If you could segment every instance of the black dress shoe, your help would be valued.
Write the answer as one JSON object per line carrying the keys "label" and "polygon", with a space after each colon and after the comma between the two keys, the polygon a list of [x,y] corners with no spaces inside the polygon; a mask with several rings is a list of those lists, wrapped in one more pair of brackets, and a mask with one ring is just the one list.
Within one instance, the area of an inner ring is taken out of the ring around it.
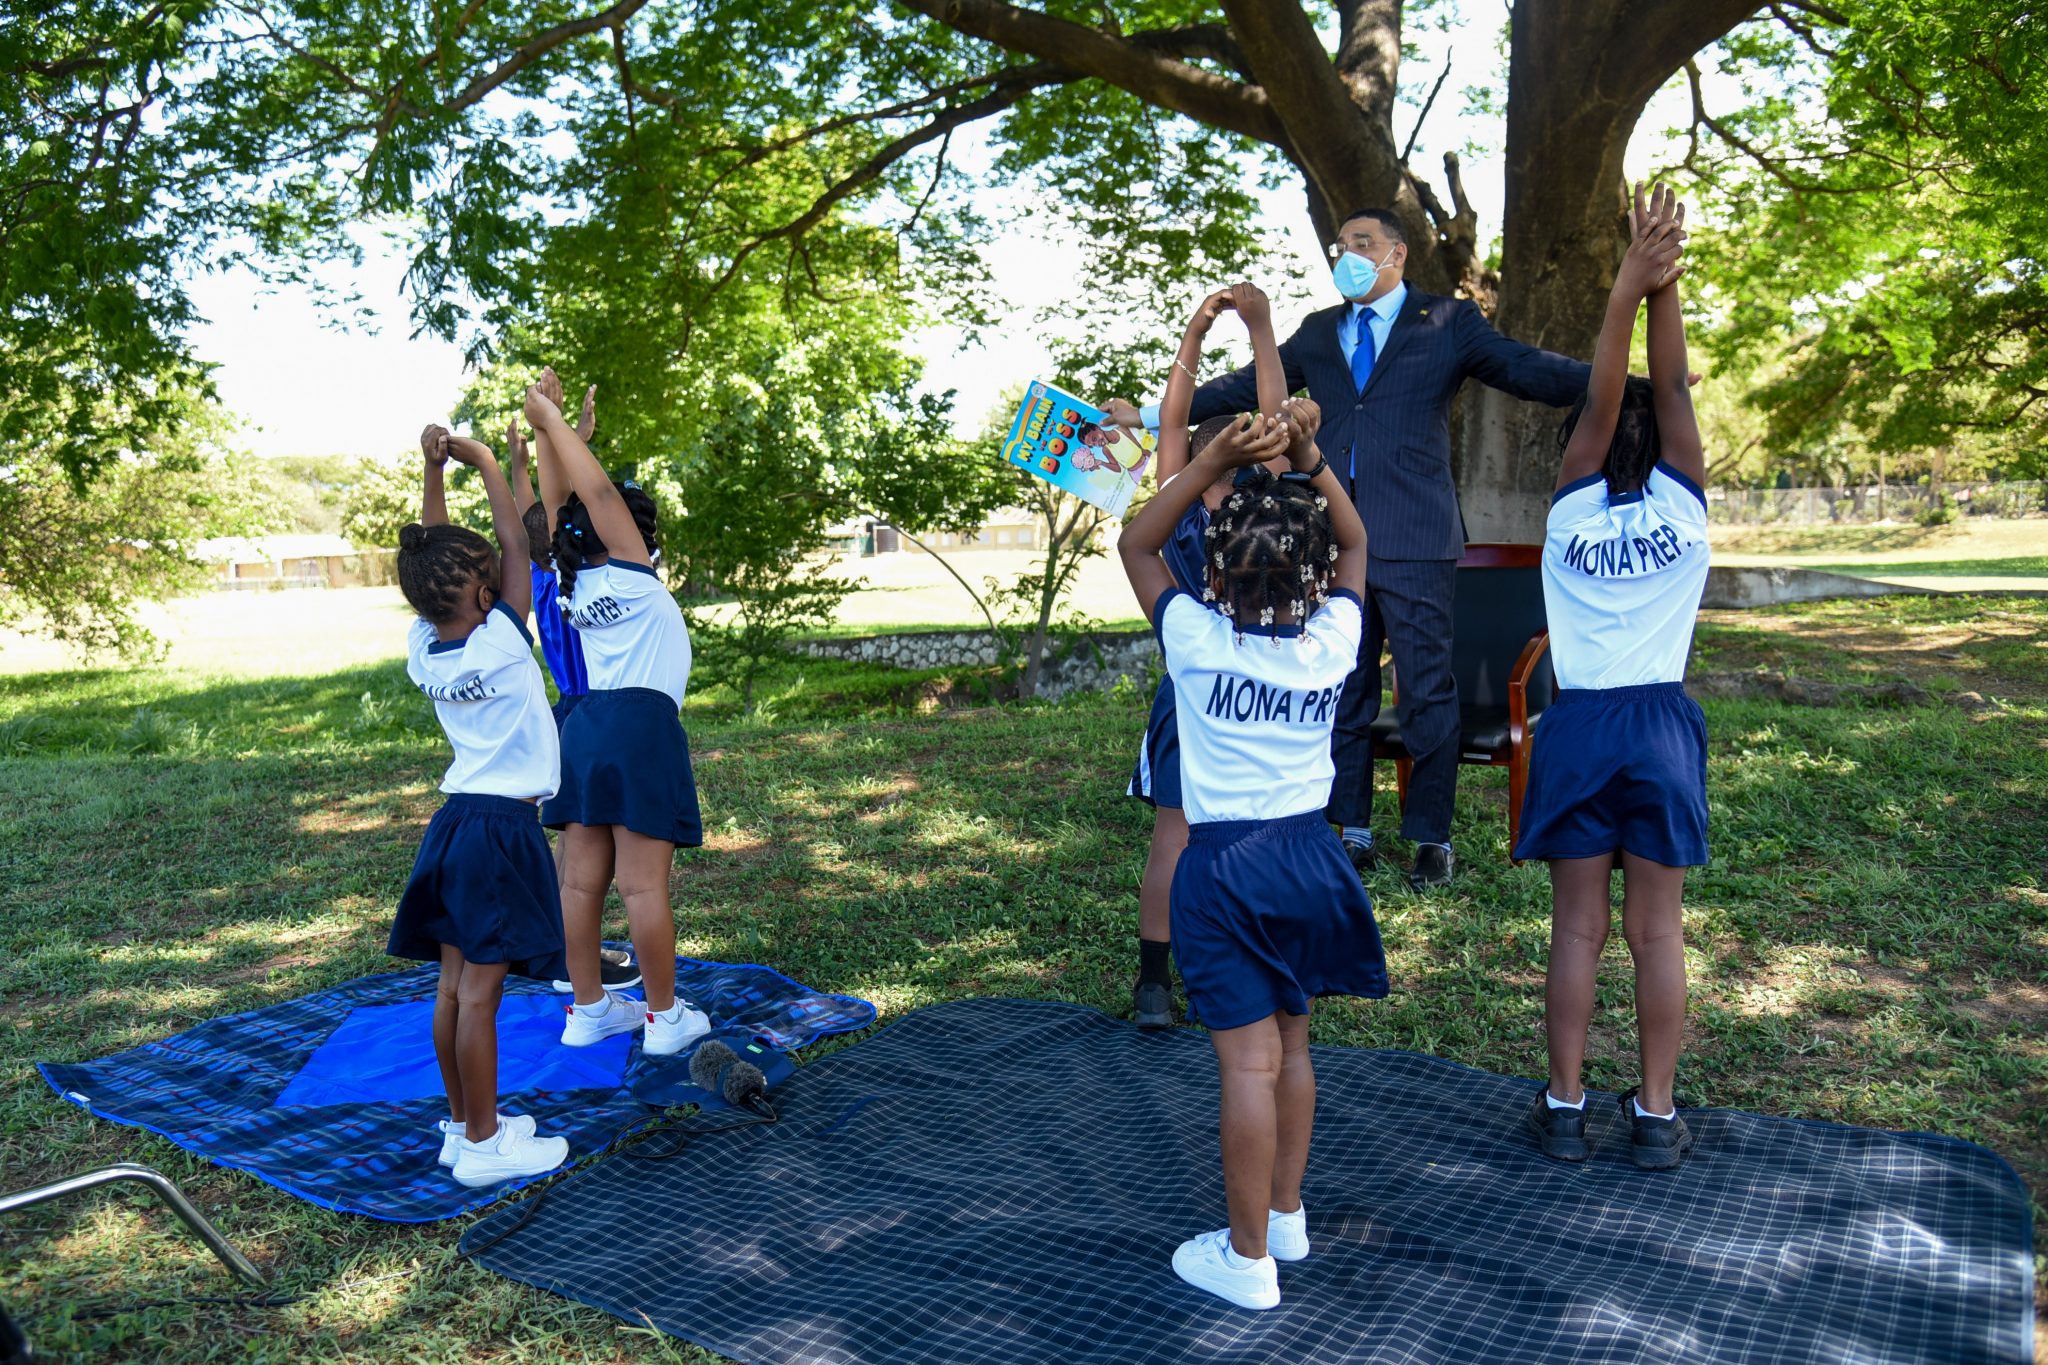
{"label": "black dress shoe", "polygon": [[1585,1109],[1583,1102],[1579,1108],[1556,1108],[1547,1103],[1547,1089],[1538,1093],[1528,1117],[1528,1124],[1537,1136],[1543,1155],[1557,1161],[1582,1162],[1587,1159],[1589,1151],[1585,1136]]}
{"label": "black dress shoe", "polygon": [[[630,952],[618,949],[605,948],[600,951],[600,977],[603,987],[612,991],[628,989],[641,984],[642,975]],[[551,983],[555,993],[573,993],[573,985],[568,980],[555,980]]]}
{"label": "black dress shoe", "polygon": [[1424,843],[1417,845],[1415,860],[1408,877],[1411,888],[1417,891],[1448,885],[1454,876],[1455,860],[1451,849],[1445,845]]}
{"label": "black dress shoe", "polygon": [[1362,845],[1348,841],[1343,841],[1342,846],[1346,856],[1354,870],[1362,875],[1377,871],[1387,865],[1387,861],[1374,845]]}
{"label": "black dress shoe", "polygon": [[1134,988],[1132,1018],[1140,1030],[1169,1030],[1175,1026],[1172,988],[1164,983],[1140,981]]}
{"label": "black dress shoe", "polygon": [[1693,1145],[1693,1139],[1684,1120],[1675,1113],[1669,1119],[1638,1114],[1634,1103],[1637,1090],[1633,1088],[1620,1098],[1620,1104],[1631,1125],[1632,1157],[1637,1168],[1648,1170],[1669,1170],[1678,1168]]}

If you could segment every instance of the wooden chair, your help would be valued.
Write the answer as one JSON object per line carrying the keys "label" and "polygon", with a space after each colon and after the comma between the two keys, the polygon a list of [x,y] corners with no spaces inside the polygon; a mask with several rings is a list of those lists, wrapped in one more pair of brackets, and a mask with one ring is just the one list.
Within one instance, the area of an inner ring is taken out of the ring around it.
{"label": "wooden chair", "polygon": [[[1518,834],[1534,724],[1555,696],[1556,687],[1548,653],[1548,635],[1541,580],[1540,545],[1477,543],[1468,545],[1457,568],[1452,665],[1460,700],[1459,763],[1509,767],[1510,848]],[[1374,759],[1394,759],[1398,789],[1404,809],[1412,766],[1393,707],[1386,707],[1372,725]],[[1398,679],[1390,665],[1388,675],[1398,700]]]}

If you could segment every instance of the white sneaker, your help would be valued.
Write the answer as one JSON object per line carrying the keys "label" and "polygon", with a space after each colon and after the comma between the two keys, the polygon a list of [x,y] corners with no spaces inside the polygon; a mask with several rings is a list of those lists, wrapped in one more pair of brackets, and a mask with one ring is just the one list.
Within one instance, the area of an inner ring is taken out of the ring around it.
{"label": "white sneaker", "polygon": [[642,1051],[649,1055],[672,1055],[683,1050],[710,1032],[711,1026],[707,1015],[678,998],[675,1004],[664,1014],[646,1011]]}
{"label": "white sneaker", "polygon": [[[443,1120],[437,1125],[443,1139],[438,1159],[438,1165],[450,1168],[454,1166],[461,1141],[465,1132],[465,1125],[451,1120]],[[524,1136],[532,1136],[535,1130],[535,1121],[531,1115],[509,1115],[499,1112],[497,1116],[500,1127],[518,1130]]]}
{"label": "white sneaker", "polygon": [[1248,1262],[1230,1249],[1230,1229],[1225,1228],[1195,1237],[1180,1245],[1173,1257],[1173,1269],[1182,1280],[1243,1308],[1264,1310],[1276,1307],[1281,1302],[1276,1262],[1271,1255]]}
{"label": "white sneaker", "polygon": [[1295,1262],[1305,1259],[1310,1253],[1310,1244],[1306,1228],[1305,1205],[1288,1214],[1270,1209],[1267,1240],[1269,1257],[1280,1262]]}
{"label": "white sneaker", "polygon": [[573,1003],[566,1007],[566,1020],[561,1040],[564,1045],[574,1047],[590,1046],[608,1037],[642,1028],[646,1019],[644,1004],[606,992],[602,1010],[587,1013],[585,1007]]}
{"label": "white sneaker", "polygon": [[458,1137],[458,1152],[452,1170],[455,1180],[466,1187],[479,1187],[517,1178],[544,1174],[564,1164],[569,1156],[567,1139],[515,1132],[509,1125],[502,1125],[491,1138],[479,1144]]}

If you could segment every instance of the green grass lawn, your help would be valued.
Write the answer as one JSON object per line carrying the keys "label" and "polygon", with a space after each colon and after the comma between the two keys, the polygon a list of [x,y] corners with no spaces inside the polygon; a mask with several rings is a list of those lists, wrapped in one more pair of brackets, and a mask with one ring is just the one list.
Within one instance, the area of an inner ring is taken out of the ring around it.
{"label": "green grass lawn", "polygon": [[2048,577],[2048,555],[2027,555],[2000,558],[1921,561],[1901,560],[1883,563],[1865,562],[1800,564],[1799,566],[1866,577],[1884,578],[1890,576],[1925,577]]}
{"label": "green grass lawn", "polygon": [[[0,980],[9,1028],[0,1037],[0,1187],[13,1188],[118,1159],[166,1170],[301,1302],[281,1309],[185,1302],[101,1315],[104,1307],[240,1293],[175,1221],[137,1194],[108,1194],[23,1212],[0,1228],[0,1295],[51,1352],[147,1361],[709,1361],[713,1357],[469,1267],[452,1254],[464,1220],[412,1229],[326,1212],[58,1101],[33,1073],[34,1060],[82,1060],[389,966],[381,945],[446,760],[432,714],[394,662],[319,676],[224,683],[160,671],[85,671],[11,678],[0,698]],[[1715,614],[1700,632],[1705,668],[1773,667],[1843,677],[1953,674],[2005,678],[2006,711],[1974,716],[1955,706],[1818,710],[1739,701],[1709,704],[1714,862],[1689,881],[1687,927],[1694,992],[1680,1090],[1690,1102],[1958,1135],[1996,1148],[2048,1199],[2048,604],[1989,603],[1962,598]],[[684,953],[769,964],[818,986],[873,998],[886,1020],[930,1002],[981,993],[1064,999],[1118,1011],[1126,1002],[1148,812],[1119,795],[1148,701],[1135,687],[1058,704],[929,712],[917,676],[806,661],[768,684],[769,716],[742,719],[724,697],[695,700],[690,718],[708,845],[680,856],[673,886]],[[1501,774],[1466,768],[1458,805],[1459,880],[1450,892],[1416,897],[1387,876],[1373,882],[1396,992],[1387,1002],[1334,1002],[1315,1016],[1318,1042],[1417,1049],[1505,1073],[1539,1076],[1547,891],[1541,867],[1508,867]],[[1618,934],[1603,967],[1588,1084],[1616,1090],[1633,1082],[1628,964]]]}

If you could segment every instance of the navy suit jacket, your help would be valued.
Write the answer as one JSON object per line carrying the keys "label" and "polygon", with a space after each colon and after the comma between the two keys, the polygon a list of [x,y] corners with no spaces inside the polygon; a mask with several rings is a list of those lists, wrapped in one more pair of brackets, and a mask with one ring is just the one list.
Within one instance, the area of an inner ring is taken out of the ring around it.
{"label": "navy suit jacket", "polygon": [[[1390,560],[1458,559],[1464,552],[1465,530],[1451,471],[1449,424],[1451,401],[1468,376],[1519,398],[1566,407],[1587,389],[1590,365],[1500,336],[1471,301],[1434,295],[1410,287],[1362,393],[1356,389],[1337,332],[1349,304],[1312,312],[1279,348],[1290,394],[1304,389],[1322,411],[1318,445],[1341,479],[1347,478],[1356,455],[1356,477],[1350,488],[1366,529],[1370,556]],[[1190,421],[1257,408],[1254,370],[1248,366],[1200,387],[1194,396]]]}

